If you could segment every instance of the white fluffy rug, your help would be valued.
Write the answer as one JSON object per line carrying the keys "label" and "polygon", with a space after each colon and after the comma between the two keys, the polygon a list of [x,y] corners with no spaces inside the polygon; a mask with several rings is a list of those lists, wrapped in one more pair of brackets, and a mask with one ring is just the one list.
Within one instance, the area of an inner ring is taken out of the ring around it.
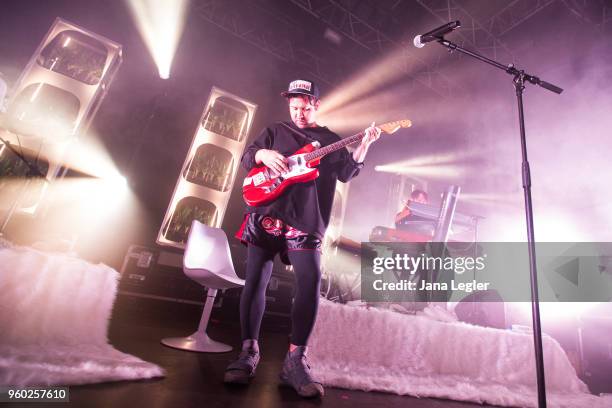
{"label": "white fluffy rug", "polygon": [[[315,375],[326,385],[351,389],[384,391],[420,397],[433,397],[514,407],[537,407],[536,380],[532,336],[505,330],[480,327],[458,322],[440,322],[424,316],[404,315],[387,310],[346,306],[321,299],[319,313],[310,344],[310,357]],[[552,337],[543,338],[548,406],[553,407],[581,408],[612,407],[612,400],[590,395],[584,382],[580,381],[560,345]]]}
{"label": "white fluffy rug", "polygon": [[102,264],[94,265],[72,256],[46,253],[23,247],[10,247],[5,244],[0,249],[0,385],[69,385],[156,377],[165,375],[160,367],[119,351],[108,344],[107,335],[108,324],[117,289],[118,272]]}

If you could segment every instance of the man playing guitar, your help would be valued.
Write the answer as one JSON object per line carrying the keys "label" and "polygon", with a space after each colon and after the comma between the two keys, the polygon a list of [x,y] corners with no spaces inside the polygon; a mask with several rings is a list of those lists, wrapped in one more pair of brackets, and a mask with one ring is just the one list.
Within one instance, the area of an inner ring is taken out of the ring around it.
{"label": "man playing guitar", "polygon": [[[253,377],[260,358],[258,343],[259,331],[265,305],[265,293],[272,271],[273,259],[278,252],[284,262],[293,265],[296,282],[296,289],[292,312],[291,341],[280,376],[282,382],[292,386],[301,397],[322,397],[324,388],[312,378],[306,359],[307,342],[315,322],[319,299],[321,242],[330,219],[336,181],[347,182],[358,174],[371,144],[380,137],[381,130],[372,124],[365,132],[361,142],[352,154],[344,147],[322,158],[318,167],[319,177],[287,187],[277,199],[255,206],[247,205],[244,221],[236,237],[248,245],[245,286],[241,295],[240,310],[242,349],[239,358],[228,366],[225,373],[225,382],[246,384]],[[282,175],[289,171],[287,157],[309,143],[317,143],[324,147],[341,140],[339,136],[323,126],[317,125],[317,112],[320,106],[319,90],[312,81],[299,79],[291,82],[287,91],[280,94],[288,100],[291,122],[276,123],[264,129],[256,140],[246,148],[241,160],[243,167],[249,171],[257,166],[265,165],[272,173]]]}

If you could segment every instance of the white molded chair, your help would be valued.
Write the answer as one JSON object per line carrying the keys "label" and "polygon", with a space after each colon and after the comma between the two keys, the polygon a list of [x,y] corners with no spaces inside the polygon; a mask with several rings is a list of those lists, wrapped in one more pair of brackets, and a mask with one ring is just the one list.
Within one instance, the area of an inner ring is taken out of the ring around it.
{"label": "white molded chair", "polygon": [[231,346],[217,342],[209,338],[206,331],[217,290],[244,286],[244,281],[236,275],[232,262],[227,236],[222,229],[210,227],[194,220],[191,226],[184,254],[183,265],[184,273],[191,279],[208,288],[206,301],[197,331],[188,337],[174,338],[166,338],[161,341],[164,345],[178,349],[201,352],[227,352],[232,350]]}

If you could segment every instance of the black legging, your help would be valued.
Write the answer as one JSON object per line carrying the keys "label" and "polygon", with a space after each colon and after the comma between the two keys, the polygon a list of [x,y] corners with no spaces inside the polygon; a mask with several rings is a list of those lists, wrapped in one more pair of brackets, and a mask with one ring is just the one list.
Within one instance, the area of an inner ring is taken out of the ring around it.
{"label": "black legging", "polygon": [[[292,309],[292,324],[291,343],[300,346],[306,345],[315,322],[319,300],[320,276],[320,253],[315,250],[294,250],[287,253],[294,270],[296,285],[295,296]],[[258,339],[262,319],[265,307],[265,292],[272,273],[273,261],[275,253],[249,244],[247,258],[246,282],[241,296],[240,307],[240,313],[242,340],[251,339]]]}

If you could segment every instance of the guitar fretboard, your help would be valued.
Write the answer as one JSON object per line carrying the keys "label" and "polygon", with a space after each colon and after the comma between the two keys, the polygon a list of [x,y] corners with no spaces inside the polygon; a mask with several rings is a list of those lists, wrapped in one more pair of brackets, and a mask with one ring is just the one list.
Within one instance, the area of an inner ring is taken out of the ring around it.
{"label": "guitar fretboard", "polygon": [[361,141],[365,134],[363,131],[351,136],[346,138],[339,141],[306,154],[303,158],[307,161],[310,161],[318,159],[332,152],[340,149],[348,145]]}

